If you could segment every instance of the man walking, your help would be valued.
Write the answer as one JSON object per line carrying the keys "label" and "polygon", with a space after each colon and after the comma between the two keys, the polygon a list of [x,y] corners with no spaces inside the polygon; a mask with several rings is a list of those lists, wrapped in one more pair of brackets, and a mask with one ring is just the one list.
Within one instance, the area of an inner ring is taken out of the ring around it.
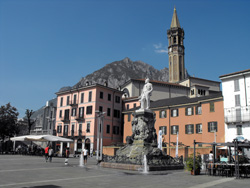
{"label": "man walking", "polygon": [[49,147],[48,145],[45,149],[45,160],[47,163],[48,159],[48,155]]}
{"label": "man walking", "polygon": [[51,146],[50,146],[48,154],[49,156],[49,161],[52,162],[52,159],[54,151],[53,150]]}
{"label": "man walking", "polygon": [[86,147],[83,149],[84,161],[84,165],[88,164],[87,163],[88,151]]}

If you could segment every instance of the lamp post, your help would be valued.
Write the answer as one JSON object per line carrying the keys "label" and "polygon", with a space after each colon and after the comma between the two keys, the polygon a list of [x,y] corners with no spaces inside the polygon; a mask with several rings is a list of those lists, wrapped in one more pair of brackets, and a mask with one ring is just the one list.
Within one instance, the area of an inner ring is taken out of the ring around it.
{"label": "lamp post", "polygon": [[98,120],[97,125],[97,149],[96,158],[97,162],[101,161],[102,160],[103,144],[103,120],[104,114],[107,112],[104,112],[96,111]]}

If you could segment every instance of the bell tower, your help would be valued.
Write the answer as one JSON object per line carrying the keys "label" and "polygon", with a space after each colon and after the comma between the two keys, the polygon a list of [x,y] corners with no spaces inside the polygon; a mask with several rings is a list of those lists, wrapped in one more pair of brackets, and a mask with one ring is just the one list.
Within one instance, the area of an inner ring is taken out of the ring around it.
{"label": "bell tower", "polygon": [[172,83],[176,83],[184,79],[185,78],[185,74],[184,55],[184,50],[185,50],[183,42],[184,38],[184,32],[183,28],[181,28],[177,15],[176,8],[174,8],[174,11],[170,28],[167,32],[169,47],[168,45],[169,65],[169,82]]}

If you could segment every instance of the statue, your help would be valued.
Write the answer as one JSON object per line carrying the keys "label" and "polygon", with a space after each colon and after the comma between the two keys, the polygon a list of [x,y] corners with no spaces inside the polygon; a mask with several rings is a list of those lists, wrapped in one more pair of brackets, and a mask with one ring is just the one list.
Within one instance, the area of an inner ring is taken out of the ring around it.
{"label": "statue", "polygon": [[149,79],[148,78],[145,80],[145,84],[144,86],[140,97],[139,98],[140,104],[141,102],[141,108],[139,109],[149,109],[150,107],[150,97],[153,90],[153,87],[151,83],[149,83]]}

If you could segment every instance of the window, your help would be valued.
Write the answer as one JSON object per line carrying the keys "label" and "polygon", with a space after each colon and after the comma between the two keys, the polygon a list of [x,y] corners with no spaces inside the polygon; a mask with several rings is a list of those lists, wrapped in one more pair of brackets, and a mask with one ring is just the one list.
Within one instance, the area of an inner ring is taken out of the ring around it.
{"label": "window", "polygon": [[217,126],[217,122],[208,122],[208,132],[217,132],[218,131]]}
{"label": "window", "polygon": [[210,112],[215,112],[215,109],[214,102],[210,102]]}
{"label": "window", "polygon": [[187,116],[193,115],[193,107],[189,107],[185,109],[185,113],[186,115]]}
{"label": "window", "polygon": [[240,95],[235,95],[235,106],[240,106],[241,105],[240,102]]}
{"label": "window", "polygon": [[196,115],[201,115],[202,113],[202,107],[200,106],[196,106]]}
{"label": "window", "polygon": [[116,103],[120,103],[120,97],[119,96],[115,96],[115,101]]}
{"label": "window", "polygon": [[239,79],[235,79],[237,80],[234,80],[234,91],[240,91]]}
{"label": "window", "polygon": [[119,135],[119,126],[113,126],[113,134]]}
{"label": "window", "polygon": [[241,120],[241,108],[237,109],[236,110],[236,122],[240,122]]}
{"label": "window", "polygon": [[87,122],[86,131],[88,133],[90,133],[90,123],[92,122]]}
{"label": "window", "polygon": [[103,107],[101,106],[99,106],[99,112],[103,112]]}
{"label": "window", "polygon": [[79,124],[79,130],[78,131],[80,132],[78,133],[80,137],[82,134],[82,124]]}
{"label": "window", "polygon": [[57,129],[57,133],[62,133],[62,125],[60,124],[58,124]]}
{"label": "window", "polygon": [[136,103],[135,104],[134,102],[133,107],[136,108]]}
{"label": "window", "polygon": [[60,106],[63,106],[63,97],[61,97]]}
{"label": "window", "polygon": [[79,118],[83,118],[84,114],[84,107],[80,107],[79,110]]}
{"label": "window", "polygon": [[178,109],[172,109],[171,112],[171,117],[178,117]]}
{"label": "window", "polygon": [[178,131],[179,133],[179,126],[178,125],[175,125],[171,126],[171,134],[177,134]]}
{"label": "window", "polygon": [[104,92],[100,91],[100,99],[103,99],[103,93]]}
{"label": "window", "polygon": [[76,116],[76,108],[72,108],[72,112],[71,116]]}
{"label": "window", "polygon": [[202,133],[202,124],[196,124],[196,133]]}
{"label": "window", "polygon": [[194,89],[193,89],[190,91],[192,96],[193,94],[194,96]]}
{"label": "window", "polygon": [[205,95],[205,92],[207,91],[200,89],[198,89],[198,94],[201,95]]}
{"label": "window", "polygon": [[91,102],[92,100],[92,91],[90,91],[89,94],[88,102]]}
{"label": "window", "polygon": [[74,132],[75,124],[72,124],[71,131],[71,136],[74,136]]}
{"label": "window", "polygon": [[166,135],[167,133],[167,127],[165,126],[161,126],[160,125],[159,130],[162,130],[162,135]]}
{"label": "window", "polygon": [[84,103],[84,93],[81,93],[81,103]]}
{"label": "window", "polygon": [[159,117],[160,118],[166,118],[166,112],[167,111],[163,110],[161,112],[160,110]]}
{"label": "window", "polygon": [[129,104],[127,104],[127,109],[126,107],[127,111],[129,108]]}
{"label": "window", "polygon": [[175,45],[176,41],[176,37],[173,37],[173,42]]}
{"label": "window", "polygon": [[69,105],[69,102],[70,96],[67,96],[67,101],[66,105]]}
{"label": "window", "polygon": [[120,110],[118,110],[114,109],[114,117],[119,118],[120,118]]}
{"label": "window", "polygon": [[128,114],[128,122],[132,121],[131,120],[131,114]]}
{"label": "window", "polygon": [[92,106],[87,106],[86,114],[89,114],[87,115],[92,114]]}
{"label": "window", "polygon": [[107,125],[106,128],[106,133],[109,134],[110,134],[110,125]]}
{"label": "window", "polygon": [[60,110],[59,113],[59,118],[62,118],[62,110]]}
{"label": "window", "polygon": [[65,110],[65,114],[64,118],[65,120],[69,120],[69,112],[70,114],[69,109],[67,109]]}
{"label": "window", "polygon": [[242,135],[242,125],[236,125],[237,131],[237,135]]}
{"label": "window", "polygon": [[77,95],[75,93],[73,100],[73,104],[76,104],[76,101],[77,97],[76,99]]}
{"label": "window", "polygon": [[64,134],[62,135],[67,136],[68,136],[68,125],[64,125]]}
{"label": "window", "polygon": [[108,101],[111,101],[111,94],[108,94]]}
{"label": "window", "polygon": [[109,108],[107,108],[107,116],[111,116],[111,109]]}
{"label": "window", "polygon": [[192,124],[187,124],[189,125],[185,125],[185,133],[188,134],[193,134],[194,132],[194,125]]}

